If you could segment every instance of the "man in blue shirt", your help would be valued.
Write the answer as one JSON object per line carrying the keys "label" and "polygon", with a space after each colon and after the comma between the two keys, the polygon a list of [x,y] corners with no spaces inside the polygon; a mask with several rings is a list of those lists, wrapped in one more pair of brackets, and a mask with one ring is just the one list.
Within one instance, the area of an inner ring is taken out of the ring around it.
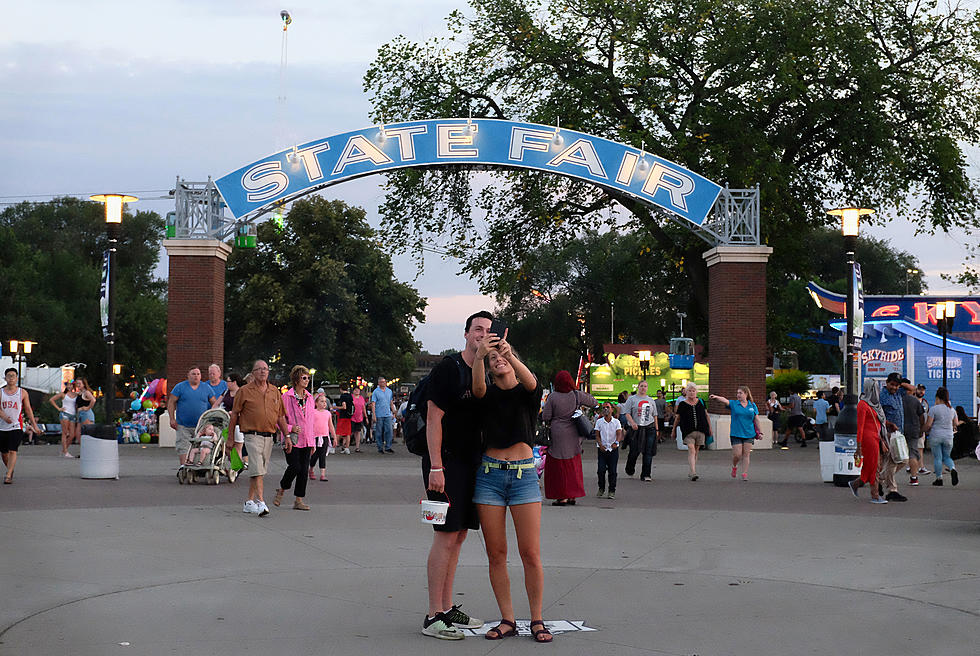
{"label": "man in blue shirt", "polygon": [[[886,379],[885,387],[880,393],[880,402],[885,414],[885,423],[888,434],[896,431],[901,432],[904,426],[904,402],[902,388],[902,378],[900,374],[893,372]],[[906,502],[907,498],[899,493],[895,475],[906,463],[895,464],[888,452],[880,456],[878,473],[879,489],[879,494],[886,490],[885,499],[890,501]]]}
{"label": "man in blue shirt", "polygon": [[817,392],[817,398],[813,405],[815,413],[815,426],[818,436],[818,440],[822,442],[827,440],[826,434],[828,422],[827,414],[830,404],[824,397],[824,393],[822,390]]}
{"label": "man in blue shirt", "polygon": [[379,377],[378,386],[371,395],[371,410],[375,418],[375,437],[378,453],[394,453],[392,448],[393,432],[393,416],[396,411],[393,401],[393,391],[388,387],[385,377]]}
{"label": "man in blue shirt", "polygon": [[223,379],[221,367],[216,364],[211,364],[208,369],[208,379],[207,384],[211,389],[214,399],[214,408],[221,402],[223,396],[228,390],[227,382]]}
{"label": "man in blue shirt", "polygon": [[197,366],[188,371],[187,380],[179,383],[171,390],[168,400],[168,410],[171,426],[176,432],[176,450],[181,465],[186,464],[187,454],[190,449],[190,441],[194,434],[198,421],[203,413],[211,407],[215,398],[210,386],[202,381],[201,370]]}

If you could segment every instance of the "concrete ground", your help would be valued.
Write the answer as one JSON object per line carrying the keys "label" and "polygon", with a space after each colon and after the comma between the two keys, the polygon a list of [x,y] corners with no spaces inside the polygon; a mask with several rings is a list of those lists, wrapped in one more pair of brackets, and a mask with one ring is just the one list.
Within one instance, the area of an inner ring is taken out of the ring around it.
{"label": "concrete ground", "polygon": [[[475,634],[460,643],[441,642],[418,633],[426,606],[424,563],[432,532],[417,519],[422,486],[416,457],[404,453],[380,456],[370,445],[362,454],[329,456],[329,482],[309,481],[310,513],[291,510],[291,495],[265,519],[241,513],[247,483],[178,486],[173,450],[120,444],[120,480],[81,480],[78,461],[60,458],[58,446],[22,447],[13,485],[0,486],[0,655],[223,654],[507,654],[559,649],[565,654],[776,655],[859,653],[873,655],[974,655],[980,647],[980,462],[960,460],[961,485],[934,488],[928,475],[919,488],[900,487],[910,501],[877,506],[819,480],[817,448],[754,453],[749,483],[729,478],[729,452],[702,453],[699,482],[687,481],[685,453],[662,447],[651,484],[624,477],[622,458],[617,500],[595,499],[595,449],[585,452],[586,496],[575,507],[543,508],[542,548],[545,567],[545,618],[557,633],[553,647],[538,646],[525,636],[492,643]],[[457,598],[468,612],[491,622],[499,616],[490,590],[479,532],[465,543],[456,580]],[[512,553],[511,578],[518,618],[528,619],[519,559]],[[275,455],[274,473],[282,474],[282,453]],[[267,502],[277,484],[277,475],[267,482]]]}

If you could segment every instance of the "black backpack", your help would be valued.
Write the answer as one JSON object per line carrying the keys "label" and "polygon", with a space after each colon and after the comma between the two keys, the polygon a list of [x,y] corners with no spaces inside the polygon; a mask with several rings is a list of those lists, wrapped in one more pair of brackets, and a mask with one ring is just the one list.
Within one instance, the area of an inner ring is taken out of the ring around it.
{"label": "black backpack", "polygon": [[[426,432],[426,421],[427,405],[429,398],[429,385],[431,381],[431,372],[420,380],[408,398],[403,427],[403,431],[406,447],[409,452],[422,457],[428,453],[428,448]],[[460,355],[445,357],[453,360],[456,364],[458,369],[460,386],[466,381]]]}

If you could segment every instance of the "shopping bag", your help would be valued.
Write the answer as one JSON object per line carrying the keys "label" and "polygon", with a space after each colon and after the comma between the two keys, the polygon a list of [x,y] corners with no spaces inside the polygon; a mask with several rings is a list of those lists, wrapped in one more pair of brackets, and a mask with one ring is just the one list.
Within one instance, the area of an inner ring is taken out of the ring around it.
{"label": "shopping bag", "polygon": [[231,449],[230,454],[230,460],[231,470],[241,472],[244,468],[244,464],[237,450],[235,449]]}
{"label": "shopping bag", "polygon": [[896,464],[902,464],[908,461],[909,455],[907,442],[905,437],[900,431],[893,431],[889,438],[889,454],[892,460]]}

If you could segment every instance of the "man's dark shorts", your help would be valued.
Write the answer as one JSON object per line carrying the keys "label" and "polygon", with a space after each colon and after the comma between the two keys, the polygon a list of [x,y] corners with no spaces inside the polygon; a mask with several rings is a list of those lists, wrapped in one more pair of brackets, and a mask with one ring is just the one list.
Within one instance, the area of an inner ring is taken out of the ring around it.
{"label": "man's dark shorts", "polygon": [[808,422],[808,418],[804,415],[791,415],[788,419],[788,429],[795,429],[804,427]]}
{"label": "man's dark shorts", "polygon": [[5,431],[0,431],[0,452],[4,453],[13,452],[17,452],[21,443],[24,438],[24,432],[18,428],[13,430]]}
{"label": "man's dark shorts", "polygon": [[[434,530],[444,532],[455,532],[467,529],[478,530],[480,526],[476,507],[473,501],[475,486],[477,464],[468,459],[458,459],[444,454],[443,461],[446,496],[426,489],[428,500],[445,501],[447,496],[450,504],[445,525],[433,525]],[[422,470],[423,486],[428,486],[428,475],[432,464],[427,453],[422,460]]]}

